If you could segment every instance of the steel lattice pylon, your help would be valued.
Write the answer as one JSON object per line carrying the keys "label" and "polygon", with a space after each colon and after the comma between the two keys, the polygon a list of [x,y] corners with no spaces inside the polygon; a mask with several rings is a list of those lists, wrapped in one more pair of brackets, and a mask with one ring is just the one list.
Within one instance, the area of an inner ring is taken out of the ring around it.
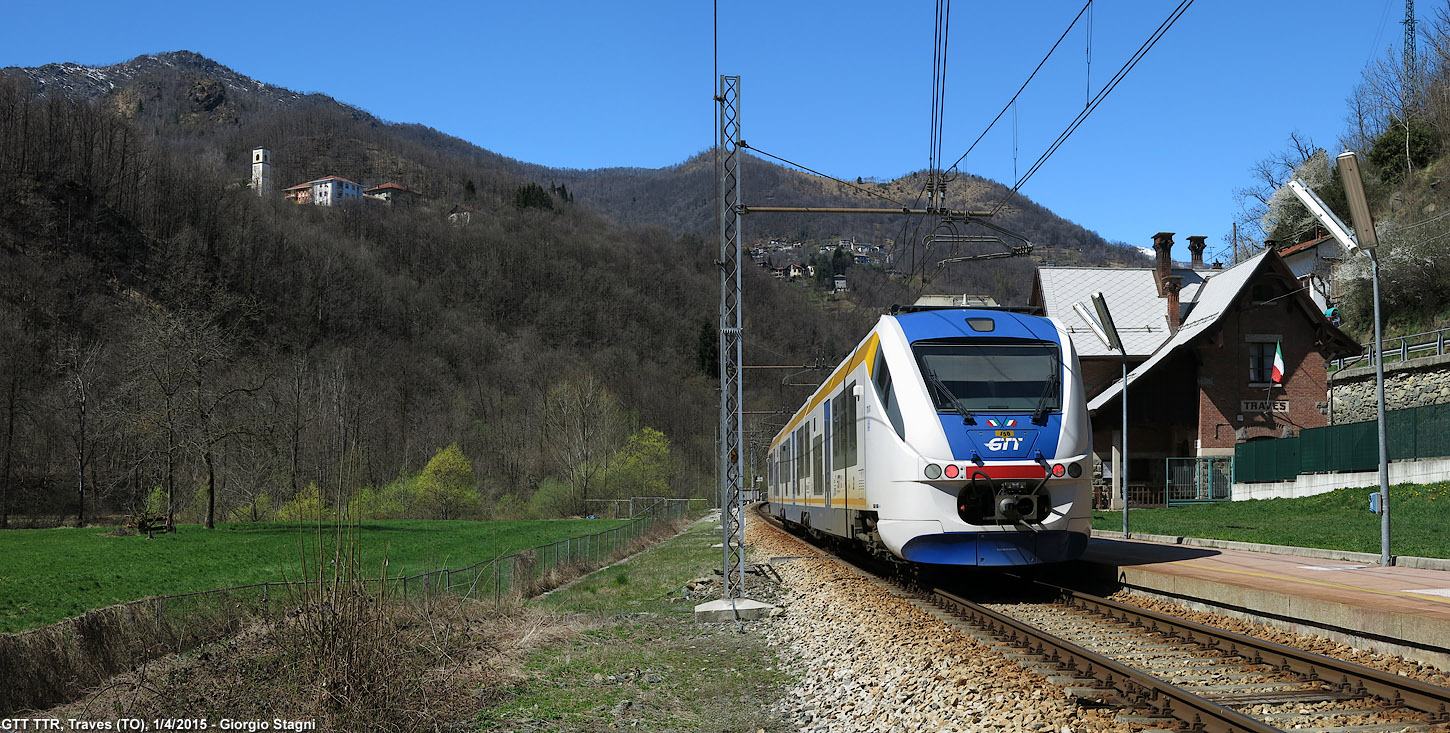
{"label": "steel lattice pylon", "polygon": [[715,154],[721,284],[719,343],[721,398],[719,431],[720,441],[719,479],[721,502],[723,599],[738,599],[744,595],[744,518],[742,488],[743,466],[742,437],[742,325],[740,309],[741,285],[741,244],[740,217],[741,185],[739,168],[740,130],[740,77],[721,75],[718,95],[719,139]]}

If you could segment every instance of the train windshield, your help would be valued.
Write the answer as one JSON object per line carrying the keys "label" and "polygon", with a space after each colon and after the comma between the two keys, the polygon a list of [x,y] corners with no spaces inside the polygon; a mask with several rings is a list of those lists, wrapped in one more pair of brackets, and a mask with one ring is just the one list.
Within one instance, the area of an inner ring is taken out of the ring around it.
{"label": "train windshield", "polygon": [[1025,412],[1042,413],[1059,410],[1061,406],[1061,372],[1058,346],[1051,342],[986,342],[973,341],[923,341],[912,344],[916,359],[939,411],[980,412]]}

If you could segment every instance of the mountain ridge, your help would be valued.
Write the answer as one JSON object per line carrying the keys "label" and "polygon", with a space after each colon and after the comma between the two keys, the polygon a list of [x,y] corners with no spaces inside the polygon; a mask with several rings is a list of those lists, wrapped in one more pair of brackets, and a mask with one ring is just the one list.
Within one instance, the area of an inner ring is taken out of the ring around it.
{"label": "mountain ridge", "polygon": [[[504,156],[475,143],[418,123],[385,121],[362,109],[320,93],[300,93],[254,79],[193,51],[175,51],[138,56],[123,63],[100,67],[66,63],[29,68],[7,67],[0,72],[22,77],[44,94],[55,88],[70,96],[114,104],[129,119],[144,117],[148,105],[164,108],[167,91],[177,98],[183,128],[200,129],[214,125],[246,125],[273,108],[292,110],[309,107],[326,108],[369,126],[385,128],[420,145],[482,165],[507,178],[566,187],[575,200],[615,223],[633,227],[660,226],[673,233],[709,236],[716,230],[712,152],[708,148],[675,164],[657,168],[627,166],[591,169],[549,167]],[[948,202],[955,209],[981,209],[1011,199],[1003,214],[992,221],[1041,246],[1069,254],[1076,264],[1141,263],[1140,252],[1121,243],[1109,243],[1094,232],[1062,218],[997,182],[963,173],[948,184]],[[924,180],[922,170],[890,181],[853,184],[820,177],[762,159],[746,151],[742,166],[752,203],[831,207],[881,206],[882,196],[908,204]],[[767,220],[751,219],[752,240],[853,238],[864,242],[891,239],[902,245],[913,225],[906,217],[890,216],[870,219],[845,215],[773,215]],[[361,163],[351,175],[314,167],[289,176],[300,181],[332,174],[376,178],[379,184],[400,174],[395,170],[370,171]],[[432,192],[437,197],[461,199],[461,187]],[[282,172],[295,165],[295,157],[277,156]],[[258,139],[257,144],[276,148],[277,144]]]}

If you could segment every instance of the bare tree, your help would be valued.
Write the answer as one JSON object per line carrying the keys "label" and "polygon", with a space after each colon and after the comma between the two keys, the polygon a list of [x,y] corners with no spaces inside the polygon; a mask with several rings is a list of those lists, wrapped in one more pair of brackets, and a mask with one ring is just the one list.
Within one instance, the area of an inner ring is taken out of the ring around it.
{"label": "bare tree", "polygon": [[1296,170],[1322,150],[1310,137],[1296,131],[1290,134],[1288,142],[1284,149],[1256,162],[1251,169],[1251,184],[1234,192],[1241,206],[1238,220],[1240,241],[1247,243],[1244,249],[1245,256],[1255,250],[1261,248],[1268,233],[1264,226],[1264,219],[1270,210],[1270,203],[1276,192],[1283,188]]}
{"label": "bare tree", "polygon": [[616,452],[625,434],[625,419],[618,402],[592,373],[559,381],[550,389],[545,401],[543,439],[550,449],[558,471],[564,476],[574,498],[571,511],[577,511],[585,507],[593,483],[607,467],[608,458]]}
{"label": "bare tree", "polygon": [[74,410],[75,420],[72,438],[75,454],[76,486],[76,527],[85,526],[86,473],[93,448],[90,434],[93,406],[95,398],[97,374],[103,346],[98,341],[81,344],[72,340],[59,350],[57,368],[64,380],[67,401]]}

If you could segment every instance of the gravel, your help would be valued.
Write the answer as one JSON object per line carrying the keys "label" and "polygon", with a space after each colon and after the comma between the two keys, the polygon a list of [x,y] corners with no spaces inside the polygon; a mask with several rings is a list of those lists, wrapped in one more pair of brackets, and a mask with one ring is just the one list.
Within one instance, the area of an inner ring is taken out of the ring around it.
{"label": "gravel", "polygon": [[[1020,731],[1050,733],[1082,733],[1131,730],[1135,727],[1113,722],[1113,714],[1077,707],[1065,693],[896,595],[828,559],[803,558],[776,561],[773,566],[784,582],[773,601],[784,613],[750,626],[775,648],[785,668],[801,676],[799,684],[773,706],[772,713],[792,722],[797,730],[824,733],[935,731]],[[758,521],[747,522],[747,542],[757,563],[784,556],[818,556],[821,552]]]}
{"label": "gravel", "polygon": [[1211,613],[1195,611],[1164,601],[1121,591],[1110,596],[1114,600],[1211,626],[1300,649],[1379,670],[1401,675],[1443,687],[1450,686],[1450,674],[1432,666],[1395,656],[1356,648],[1320,637],[1292,633],[1264,625]]}
{"label": "gravel", "polygon": [[[761,576],[747,576],[747,596],[779,606],[775,616],[749,625],[776,650],[783,668],[801,679],[770,711],[796,730],[823,733],[934,731],[1019,731],[1049,733],[1083,733],[1142,730],[1142,726],[1115,721],[1116,711],[1077,707],[1072,697],[972,638],[961,633],[894,593],[823,556],[823,552],[760,521],[747,521],[747,543],[754,562],[770,562],[783,581],[778,585]],[[1118,594],[1114,598],[1151,609],[1444,686],[1450,681],[1444,671],[1389,655],[1376,654],[1315,637],[1294,634],[1147,598]]]}

